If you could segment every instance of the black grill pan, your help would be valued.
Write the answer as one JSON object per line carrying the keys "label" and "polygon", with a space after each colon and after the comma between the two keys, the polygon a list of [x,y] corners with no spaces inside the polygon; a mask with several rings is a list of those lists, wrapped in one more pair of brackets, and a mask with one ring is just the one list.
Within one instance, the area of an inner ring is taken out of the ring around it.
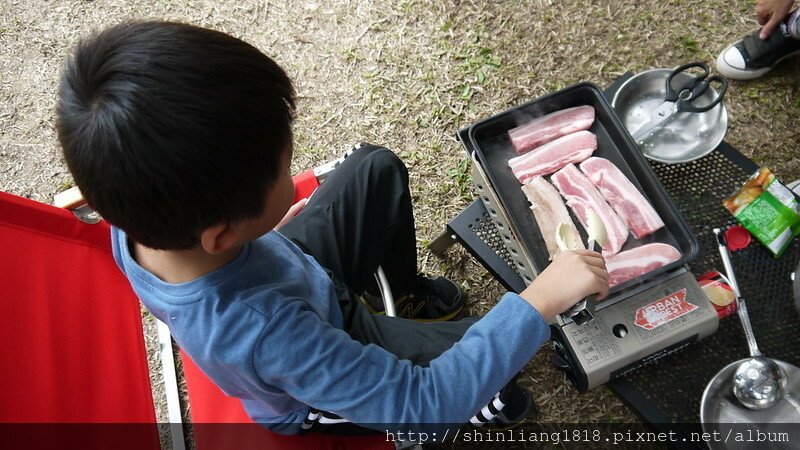
{"label": "black grill pan", "polygon": [[[595,122],[589,130],[597,136],[598,148],[592,155],[608,159],[617,166],[651,203],[664,222],[666,226],[649,236],[637,241],[631,234],[621,250],[630,249],[646,243],[659,242],[672,245],[681,252],[681,258],[677,261],[615,287],[612,293],[621,293],[627,289],[670,271],[694,259],[699,251],[698,241],[677,209],[634,142],[597,86],[590,83],[581,83],[539,98],[472,125],[469,129],[469,138],[481,165],[512,225],[517,232],[517,238],[530,256],[536,273],[541,272],[549,263],[549,255],[527,199],[507,163],[509,159],[516,156],[507,131],[533,119],[558,110],[583,105],[592,105],[595,110]],[[568,208],[585,242],[586,236],[573,212]]]}

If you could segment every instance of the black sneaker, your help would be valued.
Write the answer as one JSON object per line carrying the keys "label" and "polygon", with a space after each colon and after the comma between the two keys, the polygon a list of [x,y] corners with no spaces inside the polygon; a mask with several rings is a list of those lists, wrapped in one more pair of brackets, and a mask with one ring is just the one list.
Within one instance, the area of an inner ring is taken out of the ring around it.
{"label": "black sneaker", "polygon": [[784,20],[767,39],[762,40],[759,36],[760,30],[756,31],[725,49],[717,58],[717,69],[722,75],[735,80],[745,80],[754,79],[762,76],[771,70],[781,61],[795,54],[800,54],[800,41],[791,36]]}
{"label": "black sneaker", "polygon": [[[434,322],[450,320],[462,310],[466,302],[467,295],[460,287],[450,280],[442,276],[432,277],[417,275],[417,284],[410,293],[395,298],[395,307],[397,316],[424,322]],[[362,296],[363,302],[373,314],[385,314],[381,298],[365,292]]]}
{"label": "black sneaker", "polygon": [[[515,382],[512,382],[505,386],[499,395],[499,399],[504,403],[504,407],[494,414],[494,417],[483,423],[483,411],[474,417],[471,421],[474,425],[488,429],[499,431],[513,429],[523,424],[527,418],[537,413],[537,409],[531,393],[528,389],[524,388]],[[489,413],[495,412],[493,406],[487,406]]]}

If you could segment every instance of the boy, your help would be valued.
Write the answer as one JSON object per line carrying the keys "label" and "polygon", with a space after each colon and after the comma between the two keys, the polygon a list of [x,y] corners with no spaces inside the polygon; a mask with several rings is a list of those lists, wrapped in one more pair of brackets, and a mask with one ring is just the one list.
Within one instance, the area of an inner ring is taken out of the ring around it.
{"label": "boy", "polygon": [[[530,397],[512,381],[503,389],[548,337],[548,321],[588,294],[607,295],[607,275],[601,255],[587,251],[563,254],[520,295],[509,293],[484,318],[431,324],[370,314],[357,298],[377,293],[371,276],[379,264],[386,270],[393,292],[425,319],[449,317],[463,305],[463,293],[448,279],[417,276],[414,229],[406,168],[392,152],[372,146],[361,147],[334,172],[296,217],[290,172],[294,91],[285,71],[254,47],[222,33],[177,23],[145,22],[114,26],[78,46],[62,77],[57,115],[58,136],[69,168],[88,202],[112,224],[113,255],[145,306],[169,326],[177,342],[222,390],[241,399],[251,419],[277,432],[291,434],[309,431],[342,432],[325,424],[326,411],[369,429],[382,429],[388,424],[405,424],[410,431],[428,424],[463,424],[473,416],[501,425],[518,422],[531,412]],[[351,426],[345,432],[364,431]]]}

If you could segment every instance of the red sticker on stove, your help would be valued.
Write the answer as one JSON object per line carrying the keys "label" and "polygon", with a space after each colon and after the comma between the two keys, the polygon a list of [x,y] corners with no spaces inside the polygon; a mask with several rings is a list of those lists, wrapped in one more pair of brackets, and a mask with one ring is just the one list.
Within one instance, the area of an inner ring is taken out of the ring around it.
{"label": "red sticker on stove", "polygon": [[635,321],[636,325],[647,330],[651,330],[697,309],[699,307],[686,301],[687,290],[683,289],[679,291],[666,296],[636,310]]}

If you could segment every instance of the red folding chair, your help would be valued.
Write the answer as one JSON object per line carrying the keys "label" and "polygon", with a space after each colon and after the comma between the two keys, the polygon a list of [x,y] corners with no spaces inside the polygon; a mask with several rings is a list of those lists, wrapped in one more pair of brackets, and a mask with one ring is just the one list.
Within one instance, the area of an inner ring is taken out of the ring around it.
{"label": "red folding chair", "polygon": [[[0,443],[16,442],[3,448],[64,448],[65,442],[77,448],[105,448],[158,449],[159,442],[138,300],[111,257],[109,227],[104,221],[92,224],[79,221],[73,212],[0,192],[0,318],[5,319],[0,331],[0,338],[5,347],[0,365]],[[276,434],[254,424],[245,413],[238,399],[228,397],[209,380],[186,355],[182,355],[187,384],[196,448],[203,450],[259,448],[302,449],[356,449],[371,450],[395,448],[384,436],[343,437],[312,434],[307,436],[285,436]],[[311,193],[319,180],[305,172],[297,192]],[[179,427],[173,427],[173,448],[184,448]],[[60,423],[85,424],[140,424],[123,426],[93,425],[58,427]],[[1,425],[10,423],[42,423],[44,428]],[[171,345],[162,345],[162,354],[171,360]],[[168,395],[172,404],[177,401],[176,384]],[[177,422],[181,416],[171,407],[170,422]]]}
{"label": "red folding chair", "polygon": [[[0,362],[0,423],[51,424],[3,426],[2,443],[3,448],[100,448],[104,439],[113,439],[121,448],[142,449],[159,449],[159,442],[142,330],[139,302],[111,257],[108,225],[103,223],[88,225],[77,220],[71,212],[0,192],[0,317],[3,321],[0,331],[3,353]],[[136,424],[140,425],[98,426],[80,424]]]}

